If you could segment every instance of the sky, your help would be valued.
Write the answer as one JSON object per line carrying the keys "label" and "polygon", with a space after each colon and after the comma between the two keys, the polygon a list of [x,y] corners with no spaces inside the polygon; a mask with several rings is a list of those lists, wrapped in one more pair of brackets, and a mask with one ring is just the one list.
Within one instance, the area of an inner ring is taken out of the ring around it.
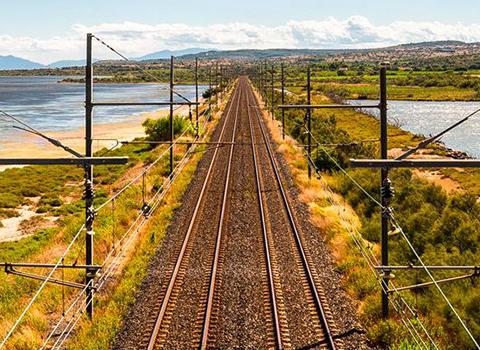
{"label": "sky", "polygon": [[[310,0],[179,0],[175,1],[153,0],[20,0],[10,1],[4,0],[0,14],[0,55],[15,55],[43,63],[66,59],[78,59],[84,57],[85,45],[85,33],[92,32],[128,56],[134,57],[165,49],[180,49],[192,47],[223,49],[258,48],[355,48],[378,47],[411,42],[438,40],[460,40],[470,42],[480,41],[480,23],[477,18],[480,11],[480,0]],[[113,58],[104,48],[95,47],[94,56],[98,58]]]}

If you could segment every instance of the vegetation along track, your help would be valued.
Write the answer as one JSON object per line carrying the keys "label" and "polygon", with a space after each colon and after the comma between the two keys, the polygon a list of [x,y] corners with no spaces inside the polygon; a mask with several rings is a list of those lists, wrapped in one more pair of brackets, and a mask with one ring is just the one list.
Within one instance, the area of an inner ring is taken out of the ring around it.
{"label": "vegetation along track", "polygon": [[344,344],[333,336],[337,333],[316,273],[301,236],[277,160],[257,106],[257,102],[247,78],[241,76],[228,104],[214,139],[228,144],[206,153],[202,168],[192,186],[192,193],[186,194],[187,200],[177,213],[174,225],[151,265],[157,271],[147,278],[149,284],[139,292],[137,307],[125,321],[124,330],[115,343],[119,349],[152,349],[195,348],[208,349],[243,348],[312,349],[321,348],[338,349]]}

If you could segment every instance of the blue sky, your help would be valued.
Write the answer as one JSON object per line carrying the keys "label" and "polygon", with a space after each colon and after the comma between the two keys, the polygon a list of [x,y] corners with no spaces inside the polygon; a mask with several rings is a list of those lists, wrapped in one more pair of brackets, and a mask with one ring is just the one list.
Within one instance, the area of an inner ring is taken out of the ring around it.
{"label": "blue sky", "polygon": [[202,25],[215,23],[246,22],[254,24],[276,25],[284,23],[289,20],[316,20],[328,17],[345,18],[355,15],[364,16],[376,24],[386,24],[398,20],[429,21],[474,23],[479,21],[480,1],[476,0],[341,0],[240,0],[184,0],[180,1],[150,0],[84,0],[80,1],[62,0],[17,0],[3,2],[0,14],[0,28],[3,33],[44,37],[57,34],[69,29],[72,24],[79,23],[87,25],[109,22],[131,21],[151,24],[164,23],[182,23]]}
{"label": "blue sky", "polygon": [[[13,54],[44,62],[64,58],[78,58],[82,51],[81,39],[85,31],[96,31],[117,44],[123,44],[128,54],[135,55],[166,48],[183,48],[191,46],[212,47],[223,49],[253,47],[372,47],[399,43],[405,41],[452,39],[471,41],[480,41],[480,27],[477,23],[480,10],[480,1],[476,0],[382,0],[322,0],[318,1],[310,0],[243,0],[237,1],[189,0],[175,1],[153,0],[85,0],[79,1],[61,0],[18,0],[3,2],[0,14],[0,55]],[[141,33],[142,37],[137,44],[129,33]],[[400,31],[398,38],[393,34]],[[166,24],[174,25],[169,29]]]}

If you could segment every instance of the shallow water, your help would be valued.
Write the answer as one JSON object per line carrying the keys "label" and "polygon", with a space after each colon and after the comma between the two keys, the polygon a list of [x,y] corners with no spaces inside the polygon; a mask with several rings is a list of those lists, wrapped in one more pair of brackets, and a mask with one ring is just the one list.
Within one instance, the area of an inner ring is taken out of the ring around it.
{"label": "shallow water", "polygon": [[[390,122],[394,122],[399,121],[402,128],[416,134],[428,135],[435,134],[480,108],[480,102],[442,102],[420,101],[388,101],[388,116]],[[442,141],[449,147],[458,150],[464,151],[477,158],[480,158],[480,113],[478,113],[463,124],[443,136]],[[377,101],[361,100],[350,100],[349,103],[357,105],[375,103]],[[378,116],[378,111],[371,109],[371,111]]]}
{"label": "shallow water", "polygon": [[[84,126],[84,118],[85,112],[84,108],[85,92],[84,84],[74,83],[57,83],[65,77],[0,77],[0,109],[20,118],[32,126],[41,130],[73,130]],[[135,102],[168,101],[169,97],[168,84],[94,84],[94,101],[108,101]],[[157,106],[109,107],[94,107],[94,123],[104,123],[125,122],[132,115],[144,112],[159,110]],[[0,139],[14,140],[22,132],[12,128],[13,123],[0,116]],[[195,86],[189,85],[178,86],[174,89],[189,99],[194,100],[195,96]],[[200,85],[199,90],[200,95],[207,88]],[[179,97],[175,97],[175,101],[182,101]]]}

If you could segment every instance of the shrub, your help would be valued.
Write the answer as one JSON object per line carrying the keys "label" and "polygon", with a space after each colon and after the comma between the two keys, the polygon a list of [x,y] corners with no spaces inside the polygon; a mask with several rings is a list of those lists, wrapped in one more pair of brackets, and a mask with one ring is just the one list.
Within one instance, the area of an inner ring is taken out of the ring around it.
{"label": "shrub", "polygon": [[54,207],[58,207],[62,205],[63,204],[62,200],[57,197],[42,197],[40,200],[39,204],[41,205]]}
{"label": "shrub", "polygon": [[1,193],[0,198],[0,208],[15,208],[22,204],[22,198],[11,193]]}
{"label": "shrub", "polygon": [[[146,135],[148,140],[153,141],[166,141],[170,139],[170,123],[169,118],[163,118],[157,119],[148,119],[143,122],[142,125],[144,127]],[[185,117],[174,116],[173,122],[173,126],[174,132],[177,135],[184,131],[188,127],[188,122]]]}
{"label": "shrub", "polygon": [[206,90],[202,93],[202,97],[205,99],[208,99],[209,98],[215,93],[213,88],[210,88]]}
{"label": "shrub", "polygon": [[373,344],[381,347],[386,348],[390,347],[394,344],[404,336],[405,336],[403,331],[402,326],[393,320],[380,320],[368,330],[368,335]]}
{"label": "shrub", "polygon": [[51,210],[51,206],[45,205],[43,206],[41,206],[37,208],[36,212],[37,214],[41,214],[49,212]]}
{"label": "shrub", "polygon": [[27,197],[36,197],[41,195],[41,192],[37,189],[29,187],[24,187],[26,188],[22,188],[21,191],[22,196]]}

